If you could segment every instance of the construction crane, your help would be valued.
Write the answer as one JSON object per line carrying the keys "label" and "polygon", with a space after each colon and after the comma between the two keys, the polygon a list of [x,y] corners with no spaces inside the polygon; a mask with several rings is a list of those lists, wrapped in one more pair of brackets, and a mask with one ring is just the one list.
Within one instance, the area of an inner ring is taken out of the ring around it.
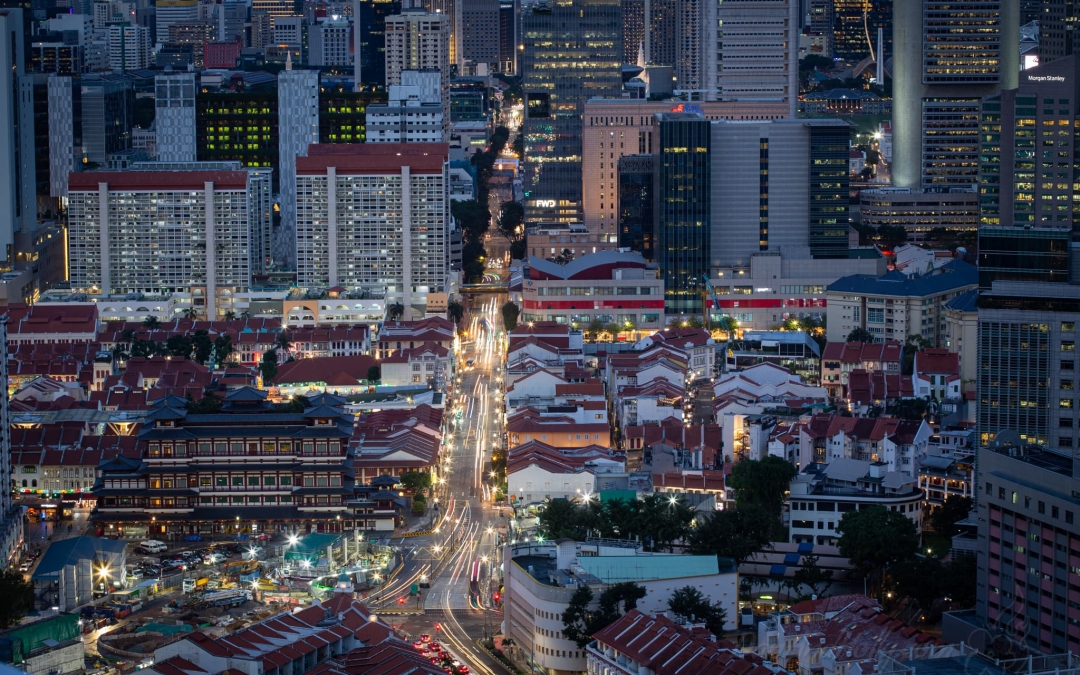
{"label": "construction crane", "polygon": [[708,331],[711,326],[708,309],[708,300],[711,299],[713,303],[713,316],[715,317],[719,312],[719,303],[716,292],[707,275],[702,275],[701,279],[704,283],[702,295],[702,312],[703,324]]}

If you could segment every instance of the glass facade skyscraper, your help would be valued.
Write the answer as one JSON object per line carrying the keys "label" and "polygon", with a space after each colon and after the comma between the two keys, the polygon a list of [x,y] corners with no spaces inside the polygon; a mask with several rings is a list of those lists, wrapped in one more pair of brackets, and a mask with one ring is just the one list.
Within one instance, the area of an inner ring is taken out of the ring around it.
{"label": "glass facade skyscraper", "polygon": [[848,258],[849,201],[848,152],[850,137],[850,127],[842,124],[814,124],[809,126],[810,145],[809,152],[809,178],[808,241],[811,253],[816,258]]}
{"label": "glass facade skyscraper", "polygon": [[[582,186],[582,115],[585,101],[594,97],[619,97],[622,88],[621,67],[623,52],[623,29],[620,0],[555,0],[549,4],[536,6],[522,14],[521,21],[523,49],[521,64],[522,79],[526,100],[525,120],[523,127],[525,151],[524,169],[526,218],[531,221],[574,222],[581,220]],[[617,161],[614,157],[602,167],[611,183],[616,181]]]}
{"label": "glass facade skyscraper", "polygon": [[653,155],[625,155],[618,160],[619,182],[618,211],[618,246],[640,252],[646,260],[654,260],[655,174],[655,159]]}
{"label": "glass facade skyscraper", "polygon": [[660,116],[659,146],[657,156],[657,196],[656,259],[665,283],[665,312],[670,315],[700,314],[702,310],[701,290],[704,276],[709,274],[710,257],[712,124],[700,116],[689,113],[667,113]]}

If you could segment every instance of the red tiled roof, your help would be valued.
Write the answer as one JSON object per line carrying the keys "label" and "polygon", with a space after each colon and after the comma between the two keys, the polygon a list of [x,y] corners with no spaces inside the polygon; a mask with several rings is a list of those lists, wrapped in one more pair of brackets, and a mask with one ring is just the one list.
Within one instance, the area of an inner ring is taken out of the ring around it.
{"label": "red tiled roof", "polygon": [[324,175],[330,167],[336,168],[338,175],[400,174],[403,167],[409,167],[411,173],[426,174],[441,173],[448,158],[449,145],[444,143],[378,144],[365,143],[361,144],[310,144],[307,157],[297,157],[297,175]]}
{"label": "red tiled roof", "polygon": [[635,609],[628,612],[619,619],[594,635],[601,647],[610,647],[623,658],[646,668],[655,675],[772,675],[772,671],[755,661],[748,658],[736,649],[709,640],[699,631],[692,631],[661,615],[649,616]]}
{"label": "red tiled roof", "polygon": [[837,342],[830,342],[826,344],[822,359],[830,361],[839,361],[843,363],[884,362],[897,362],[901,361],[903,345],[898,341],[890,340],[881,343]]}
{"label": "red tiled roof", "polygon": [[160,191],[203,191],[206,182],[213,182],[215,190],[247,190],[248,173],[244,171],[92,171],[69,173],[69,192],[96,192],[99,188],[99,183],[107,183],[110,191],[135,191],[139,192]]}
{"label": "red tiled roof", "polygon": [[931,348],[915,354],[914,369],[917,374],[958,374],[960,370],[959,353],[953,353],[946,349]]}
{"label": "red tiled roof", "polygon": [[328,386],[357,386],[367,379],[368,370],[378,362],[372,357],[365,355],[322,357],[300,359],[280,365],[274,381],[276,385],[325,382]]}

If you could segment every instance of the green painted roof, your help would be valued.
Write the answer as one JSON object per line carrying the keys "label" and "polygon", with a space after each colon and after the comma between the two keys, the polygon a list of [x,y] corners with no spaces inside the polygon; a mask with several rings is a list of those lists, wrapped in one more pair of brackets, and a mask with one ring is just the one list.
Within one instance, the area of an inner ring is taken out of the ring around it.
{"label": "green painted roof", "polygon": [[578,557],[577,562],[585,571],[606,583],[614,583],[630,581],[644,581],[714,575],[718,573],[718,562],[716,556],[706,555],[697,556],[679,555],[640,555],[636,556],[620,556]]}
{"label": "green painted roof", "polygon": [[599,492],[600,502],[605,503],[617,499],[626,502],[632,502],[637,501],[638,495],[635,490],[601,490]]}

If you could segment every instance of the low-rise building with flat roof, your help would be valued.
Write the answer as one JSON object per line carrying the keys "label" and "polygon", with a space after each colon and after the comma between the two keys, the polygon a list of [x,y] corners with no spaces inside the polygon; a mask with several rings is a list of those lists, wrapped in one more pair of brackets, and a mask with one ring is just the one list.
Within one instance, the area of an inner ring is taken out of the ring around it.
{"label": "low-rise building with flat roof", "polygon": [[596,598],[606,587],[623,582],[633,582],[645,588],[647,593],[636,605],[642,613],[665,612],[672,590],[686,586],[693,586],[711,602],[720,603],[726,612],[726,630],[734,629],[737,618],[738,575],[733,561],[716,557],[645,553],[636,542],[617,540],[588,540],[580,543],[568,538],[551,542],[530,542],[514,544],[503,548],[504,602],[503,635],[513,640],[529,661],[555,675],[583,672],[587,666],[587,652],[562,634],[562,616],[574,592],[583,585],[591,588]]}

